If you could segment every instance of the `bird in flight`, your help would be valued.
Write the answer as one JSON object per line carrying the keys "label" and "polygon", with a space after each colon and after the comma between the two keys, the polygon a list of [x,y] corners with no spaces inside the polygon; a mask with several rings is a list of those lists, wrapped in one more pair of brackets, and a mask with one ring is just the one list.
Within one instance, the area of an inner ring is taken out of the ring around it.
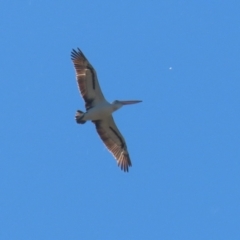
{"label": "bird in flight", "polygon": [[128,168],[132,165],[127,148],[126,142],[117,127],[112,116],[112,113],[120,108],[125,105],[139,103],[143,101],[137,100],[122,101],[116,100],[110,103],[106,100],[102,92],[98,81],[96,72],[92,65],[89,62],[80,49],[79,48],[76,50],[72,49],[71,55],[71,59],[74,65],[78,87],[83,98],[85,103],[86,112],[81,111],[77,110],[75,117],[76,122],[79,124],[83,124],[87,121],[91,121],[95,124],[97,132],[104,143],[108,149],[113,155],[117,161],[117,163],[123,171],[128,172]]}

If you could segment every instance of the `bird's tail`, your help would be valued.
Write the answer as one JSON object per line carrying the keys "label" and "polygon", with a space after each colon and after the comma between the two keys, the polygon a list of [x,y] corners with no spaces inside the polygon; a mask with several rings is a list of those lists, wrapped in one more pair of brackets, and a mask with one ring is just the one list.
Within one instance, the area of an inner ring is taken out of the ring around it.
{"label": "bird's tail", "polygon": [[75,115],[75,119],[78,124],[83,124],[87,122],[84,120],[82,120],[84,116],[84,112],[83,112],[79,110],[78,109]]}

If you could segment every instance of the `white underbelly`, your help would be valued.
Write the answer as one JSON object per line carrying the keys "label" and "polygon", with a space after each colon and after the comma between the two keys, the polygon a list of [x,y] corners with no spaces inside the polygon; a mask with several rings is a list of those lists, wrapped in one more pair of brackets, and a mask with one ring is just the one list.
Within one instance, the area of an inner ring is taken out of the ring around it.
{"label": "white underbelly", "polygon": [[88,110],[85,114],[83,120],[99,120],[104,118],[108,116],[113,112],[112,110],[112,106],[109,104],[100,104],[102,105],[98,105]]}

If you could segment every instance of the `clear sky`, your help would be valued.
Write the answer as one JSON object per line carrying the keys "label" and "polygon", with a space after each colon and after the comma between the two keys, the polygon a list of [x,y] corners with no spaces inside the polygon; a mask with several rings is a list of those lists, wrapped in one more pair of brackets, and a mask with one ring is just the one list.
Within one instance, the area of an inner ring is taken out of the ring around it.
{"label": "clear sky", "polygon": [[[187,0],[111,1],[83,1],[12,0],[0,2],[0,61],[1,77],[0,100],[1,119],[0,132],[0,240],[67,240],[87,239],[120,240],[124,239],[203,240],[240,240],[240,66],[240,2],[236,0],[222,1],[210,0],[194,1]],[[91,122],[81,126],[75,123],[74,116],[77,109],[84,110],[84,105],[77,88],[74,69],[70,57],[71,49],[77,47],[81,49],[95,68],[104,94],[109,101],[135,99],[144,100],[141,104],[127,106],[114,113],[114,118],[127,143],[133,165],[128,174],[118,168],[114,159],[102,143]]]}

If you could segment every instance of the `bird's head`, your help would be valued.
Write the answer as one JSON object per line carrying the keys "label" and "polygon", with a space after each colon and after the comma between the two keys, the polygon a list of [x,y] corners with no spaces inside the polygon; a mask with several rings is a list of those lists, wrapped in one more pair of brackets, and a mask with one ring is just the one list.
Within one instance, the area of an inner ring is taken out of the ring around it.
{"label": "bird's head", "polygon": [[131,100],[125,101],[115,100],[112,104],[114,111],[118,110],[120,108],[125,105],[135,104],[138,103],[143,102],[140,100]]}

